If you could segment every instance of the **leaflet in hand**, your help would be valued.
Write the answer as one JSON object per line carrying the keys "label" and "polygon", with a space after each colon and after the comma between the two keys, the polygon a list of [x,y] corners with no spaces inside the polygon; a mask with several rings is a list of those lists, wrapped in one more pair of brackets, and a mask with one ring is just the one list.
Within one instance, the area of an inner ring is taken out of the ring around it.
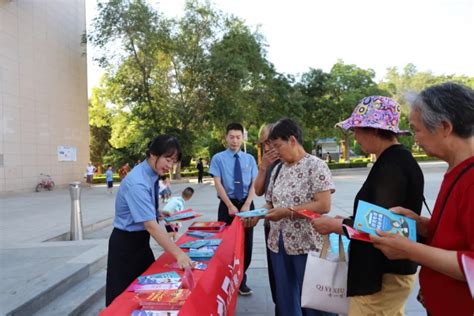
{"label": "leaflet in hand", "polygon": [[321,214],[308,210],[300,210],[295,212],[305,217],[306,218],[311,220],[316,218],[321,217]]}
{"label": "leaflet in hand", "polygon": [[179,221],[183,221],[193,219],[197,217],[202,216],[202,214],[195,212],[191,209],[188,209],[186,210],[174,213],[173,215],[166,217],[163,218],[165,222],[170,223],[170,222]]}
{"label": "leaflet in hand", "polygon": [[371,241],[370,236],[368,233],[366,233],[358,231],[351,227],[347,225],[343,225],[343,230],[348,238],[352,240],[353,239],[368,242],[372,243],[372,239]]}
{"label": "leaflet in hand", "polygon": [[379,206],[360,200],[358,204],[357,211],[354,223],[354,228],[357,230],[368,233],[372,235],[377,235],[376,230],[378,229],[382,231],[394,234],[398,234],[416,242],[416,223],[414,220],[398,214],[393,213],[389,210]]}
{"label": "leaflet in hand", "polygon": [[243,218],[256,217],[260,217],[264,216],[268,213],[268,209],[266,208],[260,208],[258,209],[257,209],[241,212],[236,213],[235,216],[237,216]]}
{"label": "leaflet in hand", "polygon": [[149,275],[139,276],[138,279],[138,284],[150,284],[169,283],[174,283],[179,282],[181,281],[181,277],[178,273],[174,271],[169,271],[171,272],[167,272]]}
{"label": "leaflet in hand", "polygon": [[464,254],[462,254],[461,259],[465,276],[469,287],[472,298],[474,299],[474,257]]}

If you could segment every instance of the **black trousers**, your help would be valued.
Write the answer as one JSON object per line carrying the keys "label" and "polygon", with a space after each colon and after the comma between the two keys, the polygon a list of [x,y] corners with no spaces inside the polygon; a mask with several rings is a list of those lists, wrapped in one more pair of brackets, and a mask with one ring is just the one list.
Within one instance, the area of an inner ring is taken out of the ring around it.
{"label": "black trousers", "polygon": [[147,231],[129,232],[114,228],[109,240],[108,260],[107,265],[106,290],[106,306],[110,305],[114,299],[118,296],[139,276],[148,269],[155,260],[154,256],[149,244],[150,240],[150,236]]}
{"label": "black trousers", "polygon": [[203,183],[203,173],[204,173],[203,171],[199,171],[198,174],[198,183]]}
{"label": "black trousers", "polygon": [[[275,279],[273,267],[271,262],[270,253],[271,252],[268,247],[268,237],[270,229],[270,224],[268,220],[265,220],[264,225],[264,231],[267,261],[268,271],[269,280],[271,293],[274,304],[276,304],[276,298]],[[275,316],[279,316],[277,311],[276,306],[275,307]]]}
{"label": "black trousers", "polygon": [[[246,272],[251,263],[253,244],[253,227],[251,228],[245,228],[244,256],[244,274],[243,279],[241,285],[246,285],[247,277]],[[224,202],[220,201],[218,212],[218,221],[222,221],[229,225],[231,224],[234,218],[228,214],[228,209]],[[233,204],[240,210],[240,209],[245,202],[245,199],[239,200],[230,199]],[[250,210],[255,209],[253,201],[250,206]]]}

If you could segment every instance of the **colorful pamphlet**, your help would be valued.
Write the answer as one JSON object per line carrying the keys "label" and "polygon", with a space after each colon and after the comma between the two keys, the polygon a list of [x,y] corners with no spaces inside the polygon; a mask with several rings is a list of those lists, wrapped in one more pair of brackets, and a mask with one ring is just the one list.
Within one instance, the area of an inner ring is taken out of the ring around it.
{"label": "colorful pamphlet", "polygon": [[168,222],[183,221],[193,219],[197,217],[202,216],[202,214],[195,212],[191,209],[187,209],[182,211],[173,213],[173,215],[166,217],[163,218],[165,222],[170,223]]}
{"label": "colorful pamphlet", "polygon": [[321,217],[321,214],[308,210],[300,210],[295,212],[305,217],[306,218],[311,220],[316,218]]}
{"label": "colorful pamphlet", "polygon": [[174,271],[169,271],[171,272],[167,272],[149,275],[139,276],[138,279],[138,284],[149,284],[168,283],[174,283],[179,282],[181,281],[181,277],[178,273]]}
{"label": "colorful pamphlet", "polygon": [[184,304],[186,300],[189,296],[191,292],[189,289],[180,289],[176,290],[163,290],[151,292],[145,292],[137,293],[135,296],[141,306],[145,309],[160,310],[177,310],[181,308]]}
{"label": "colorful pamphlet", "polygon": [[181,286],[181,282],[171,282],[173,283],[168,283],[148,284],[133,284],[129,286],[128,291],[134,292],[138,292],[164,290],[175,290],[180,288]]}
{"label": "colorful pamphlet", "polygon": [[241,212],[235,214],[235,216],[237,216],[243,218],[256,217],[260,217],[264,216],[268,213],[268,209],[266,208],[260,208],[258,209],[257,209]]}
{"label": "colorful pamphlet", "polygon": [[416,223],[414,220],[398,214],[393,213],[389,210],[379,206],[360,200],[358,204],[357,211],[354,223],[354,228],[357,230],[368,233],[372,235],[377,235],[376,230],[378,229],[382,231],[394,234],[398,234],[408,238],[411,240],[416,242]]}
{"label": "colorful pamphlet", "polygon": [[190,225],[188,229],[190,231],[194,231],[196,230],[210,232],[219,232],[223,230],[225,228],[226,224],[225,222],[215,221],[217,222],[195,222]]}
{"label": "colorful pamphlet", "polygon": [[[206,270],[207,268],[207,264],[200,262],[196,261],[192,261],[193,267],[193,269],[198,270]],[[180,268],[177,262],[174,262],[170,264],[165,265],[167,266],[167,267],[175,269],[180,269]]]}
{"label": "colorful pamphlet", "polygon": [[470,292],[473,299],[474,299],[474,257],[464,254],[462,254],[461,258],[463,269]]}
{"label": "colorful pamphlet", "polygon": [[189,231],[185,233],[189,236],[190,236],[198,238],[207,238],[215,236],[215,233],[206,232],[202,231]]}
{"label": "colorful pamphlet", "polygon": [[343,225],[343,230],[345,234],[349,239],[353,239],[363,241],[372,243],[372,239],[371,241],[370,236],[368,233],[366,233],[358,231],[351,227],[346,225]]}
{"label": "colorful pamphlet", "polygon": [[175,311],[169,311],[171,310],[166,311],[158,310],[136,310],[132,312],[131,316],[178,316],[179,311],[173,310]]}

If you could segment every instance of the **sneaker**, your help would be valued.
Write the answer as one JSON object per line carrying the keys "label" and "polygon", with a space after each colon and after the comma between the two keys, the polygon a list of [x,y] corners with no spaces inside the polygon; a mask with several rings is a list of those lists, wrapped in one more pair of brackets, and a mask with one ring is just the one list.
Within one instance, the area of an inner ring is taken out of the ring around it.
{"label": "sneaker", "polygon": [[241,285],[238,291],[238,293],[242,296],[248,296],[252,294],[253,293],[252,289],[250,289],[246,284],[242,284],[244,285]]}

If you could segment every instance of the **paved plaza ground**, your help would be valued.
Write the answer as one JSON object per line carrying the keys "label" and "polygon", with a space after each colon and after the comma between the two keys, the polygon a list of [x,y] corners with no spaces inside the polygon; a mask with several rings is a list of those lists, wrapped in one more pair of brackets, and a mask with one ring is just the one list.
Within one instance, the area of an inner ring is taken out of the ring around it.
{"label": "paved plaza ground", "polygon": [[[80,296],[94,288],[97,293],[78,308],[76,314],[87,315],[96,315],[104,306],[105,267],[108,238],[112,229],[111,225],[114,212],[115,194],[108,194],[104,185],[82,189],[81,203],[84,225],[85,241],[65,241],[70,225],[70,197],[67,189],[60,189],[50,192],[14,194],[0,197],[0,314],[27,315],[31,314],[44,315],[65,314],[57,307],[50,307],[55,304],[67,309],[61,301],[62,292],[76,284],[88,282],[87,285],[77,286],[75,297],[78,302]],[[263,234],[263,226],[260,222],[255,230],[253,257],[249,272],[248,285],[255,291],[251,297],[240,297],[237,304],[236,315],[256,316],[273,315],[273,305],[268,284],[267,267]],[[348,215],[352,212],[353,198],[366,178],[369,168],[335,170],[333,174],[336,186],[336,192],[332,197],[332,208],[331,215]],[[204,184],[198,184],[193,180],[189,183],[172,183],[173,195],[177,195],[185,187],[189,185],[195,189],[195,195],[187,206],[203,213],[203,220],[216,220],[218,200],[211,180],[207,178]],[[425,179],[425,196],[429,205],[433,207],[446,166],[443,162],[422,163]],[[425,315],[423,308],[415,299],[415,290],[410,297],[405,314],[413,316]],[[157,257],[161,252],[161,248],[152,240],[153,248]],[[264,204],[263,198],[257,198],[254,203],[258,207]],[[187,223],[180,231],[186,230]],[[64,283],[64,287],[57,285]]]}

